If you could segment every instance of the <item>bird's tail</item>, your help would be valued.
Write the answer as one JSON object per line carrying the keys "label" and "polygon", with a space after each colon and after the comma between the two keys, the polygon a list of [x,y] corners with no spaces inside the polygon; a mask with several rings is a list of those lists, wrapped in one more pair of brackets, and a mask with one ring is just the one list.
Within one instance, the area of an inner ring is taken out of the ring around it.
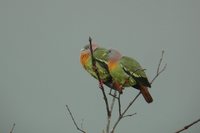
{"label": "bird's tail", "polygon": [[147,103],[149,103],[153,102],[153,98],[152,97],[148,90],[148,88],[146,86],[140,85],[140,91]]}

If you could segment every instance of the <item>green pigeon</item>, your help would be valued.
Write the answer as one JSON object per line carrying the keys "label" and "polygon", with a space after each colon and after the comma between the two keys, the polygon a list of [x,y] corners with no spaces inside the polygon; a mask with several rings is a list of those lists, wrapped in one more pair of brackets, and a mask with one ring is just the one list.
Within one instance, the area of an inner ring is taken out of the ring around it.
{"label": "green pigeon", "polygon": [[[108,50],[104,48],[99,47],[97,44],[93,43],[92,45],[93,55],[96,62],[96,66],[99,74],[100,80],[101,78],[101,83],[99,84],[103,84],[103,83],[107,86],[112,89],[116,89],[113,86],[112,82],[112,78],[109,72],[107,65],[105,63],[108,59],[109,50]],[[85,46],[83,47],[85,48],[81,49],[80,56],[80,62],[85,70],[92,76],[96,79],[98,79],[98,78],[93,68],[92,61],[92,59],[90,50],[90,46],[89,44]]]}
{"label": "green pigeon", "polygon": [[140,91],[147,103],[151,103],[153,100],[153,99],[148,90],[148,86],[150,88],[151,86],[145,73],[144,70],[138,62],[134,59],[126,56],[122,56],[117,50],[111,49],[109,51],[107,63],[109,71],[109,72],[112,77],[113,86],[118,90],[122,91],[124,87],[133,87],[139,90],[141,90]]}

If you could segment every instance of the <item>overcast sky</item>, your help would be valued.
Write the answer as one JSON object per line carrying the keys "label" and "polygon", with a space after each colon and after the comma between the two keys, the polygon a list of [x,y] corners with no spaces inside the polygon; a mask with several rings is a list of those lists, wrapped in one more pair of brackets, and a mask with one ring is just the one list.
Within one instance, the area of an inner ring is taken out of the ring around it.
{"label": "overcast sky", "polygon": [[[83,128],[90,133],[101,133],[105,127],[106,115],[105,107],[101,92],[98,87],[98,82],[89,75],[81,66],[79,60],[80,49],[88,43],[88,37],[91,36],[96,43],[105,48],[114,48],[119,50],[123,54],[137,59],[146,71],[150,80],[154,77],[162,49],[165,53],[163,62],[168,64],[166,71],[154,82],[150,91],[155,101],[151,104],[147,104],[141,96],[129,111],[129,113],[138,112],[134,117],[122,120],[116,130],[116,133],[172,133],[199,118],[200,116],[200,90],[199,85],[200,51],[200,0],[124,0],[33,0],[1,0],[0,3],[0,111],[0,133],[9,133],[14,121],[17,125],[13,133],[75,133],[79,132],[75,128],[67,111],[65,105],[68,104],[74,114],[78,124],[83,123]],[[122,96],[122,103],[123,107],[139,92],[131,88],[127,88]],[[186,131],[192,133],[200,133],[200,122]],[[117,114],[117,104],[114,112]],[[118,117],[115,114],[113,118]]]}

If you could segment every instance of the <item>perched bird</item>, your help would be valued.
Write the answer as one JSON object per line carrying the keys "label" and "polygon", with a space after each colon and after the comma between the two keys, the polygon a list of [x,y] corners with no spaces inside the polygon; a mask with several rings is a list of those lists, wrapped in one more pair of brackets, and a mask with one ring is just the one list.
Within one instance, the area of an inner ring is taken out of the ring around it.
{"label": "perched bird", "polygon": [[[99,47],[98,45],[93,43],[92,45],[93,55],[96,62],[96,66],[99,74],[99,76],[101,80],[101,84],[103,83],[109,87],[109,88],[114,89],[112,85],[112,78],[109,72],[107,65],[104,63],[108,60],[108,56],[109,50],[108,50],[104,48]],[[92,63],[91,51],[90,50],[90,46],[88,43],[82,50],[81,48],[80,57],[80,62],[85,70],[91,75],[95,78],[98,79],[98,78],[95,71],[94,71]]]}
{"label": "perched bird", "polygon": [[[98,70],[101,81],[101,83],[103,83],[112,89],[118,90],[117,91],[121,94],[125,86],[126,87],[133,87],[141,91],[141,93],[146,101],[150,104],[153,100],[148,90],[148,87],[152,87],[148,80],[143,68],[140,65],[137,61],[131,58],[126,56],[122,56],[117,50],[112,49],[108,50],[104,48],[100,48],[97,44],[92,44],[92,47],[94,58],[96,62],[96,66]],[[90,45],[86,45],[81,51],[80,56],[80,61],[84,69],[91,75],[95,78],[97,79],[97,76],[93,68],[92,61],[92,59],[90,49]]]}
{"label": "perched bird", "polygon": [[148,90],[148,87],[151,87],[151,85],[148,80],[143,68],[141,66],[135,59],[125,56],[122,56],[117,50],[111,49],[109,51],[107,63],[110,75],[112,76],[113,84],[114,87],[118,89],[116,90],[122,91],[124,87],[133,87],[139,90],[141,90],[140,91],[147,103],[151,103],[153,100],[153,99]]}

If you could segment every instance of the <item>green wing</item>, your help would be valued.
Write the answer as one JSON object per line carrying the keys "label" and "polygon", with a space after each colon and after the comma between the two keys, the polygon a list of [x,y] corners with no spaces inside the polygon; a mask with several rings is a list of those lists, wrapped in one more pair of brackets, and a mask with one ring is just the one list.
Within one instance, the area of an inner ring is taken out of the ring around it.
{"label": "green wing", "polygon": [[109,50],[108,50],[104,48],[96,48],[93,54],[96,60],[106,63],[108,59]]}
{"label": "green wing", "polygon": [[135,81],[136,79],[136,82],[139,82],[149,87],[151,86],[148,80],[143,68],[141,66],[135,59],[125,56],[123,56],[120,61],[120,64],[123,69],[127,74],[132,76]]}
{"label": "green wing", "polygon": [[104,48],[97,48],[94,52],[94,56],[96,61],[98,65],[100,65],[103,70],[106,71],[107,74],[109,74],[109,71],[107,63],[108,59],[109,50],[108,50]]}
{"label": "green wing", "polygon": [[[96,65],[98,69],[99,74],[101,79],[105,81],[103,82],[107,82],[108,80],[108,83],[111,79],[110,73],[109,72],[108,67],[106,63],[106,62],[108,58],[108,50],[104,48],[98,48],[93,51],[94,58],[96,62]],[[94,77],[97,78],[96,74],[93,70],[92,65],[92,60],[90,56],[90,59],[88,63],[89,65],[87,66],[89,66],[87,71]]]}

